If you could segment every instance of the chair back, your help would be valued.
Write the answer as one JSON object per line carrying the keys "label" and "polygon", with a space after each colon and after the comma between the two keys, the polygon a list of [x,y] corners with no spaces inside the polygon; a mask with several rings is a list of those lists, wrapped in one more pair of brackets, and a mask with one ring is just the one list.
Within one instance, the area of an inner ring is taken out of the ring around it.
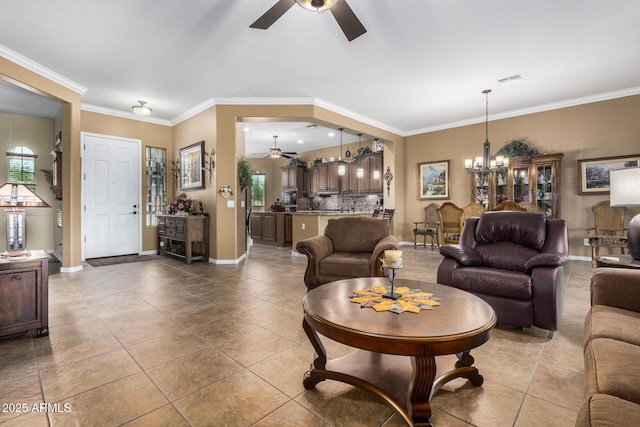
{"label": "chair back", "polygon": [[449,202],[445,202],[437,209],[440,222],[440,232],[443,243],[458,243],[462,229],[462,225],[464,216],[464,210],[453,203]]}
{"label": "chair back", "polygon": [[537,213],[541,212],[540,208],[536,205],[532,203],[528,202],[521,202],[517,204],[528,212],[533,212]]}
{"label": "chair back", "polygon": [[386,219],[390,221],[392,220],[395,212],[395,209],[384,209],[383,215],[383,219]]}
{"label": "chair back", "polygon": [[485,211],[485,210],[484,206],[479,203],[475,202],[469,204],[463,208],[465,220],[472,217],[480,217]]}
{"label": "chair back", "polygon": [[493,209],[495,211],[509,210],[516,211],[520,211],[527,212],[526,208],[522,207],[516,203],[512,201],[507,200],[502,202]]}
{"label": "chair back", "polygon": [[329,219],[324,231],[324,235],[331,239],[334,252],[372,252],[377,243],[382,239],[390,234],[390,225],[388,221],[366,217],[346,217]]}
{"label": "chair back", "polygon": [[439,222],[438,210],[439,206],[437,203],[432,203],[424,208],[424,218],[425,228],[434,228]]}
{"label": "chair back", "polygon": [[381,212],[381,209],[379,208],[375,208],[372,215],[373,218],[378,218]]}
{"label": "chair back", "polygon": [[624,220],[626,211],[626,207],[622,206],[618,207],[611,207],[609,199],[595,205],[592,208],[595,220],[595,234],[598,236],[624,236]]}

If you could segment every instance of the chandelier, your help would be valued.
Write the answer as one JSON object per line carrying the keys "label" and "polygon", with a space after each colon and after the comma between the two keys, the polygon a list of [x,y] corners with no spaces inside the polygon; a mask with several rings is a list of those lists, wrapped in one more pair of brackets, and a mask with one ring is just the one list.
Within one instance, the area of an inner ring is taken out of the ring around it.
{"label": "chandelier", "polygon": [[486,98],[485,127],[485,140],[483,148],[483,155],[475,157],[475,160],[471,159],[465,159],[464,164],[468,173],[474,172],[479,173],[485,173],[501,171],[507,169],[509,165],[509,159],[501,155],[497,155],[493,158],[490,154],[490,144],[488,136],[488,95],[491,91],[491,89],[487,89],[482,91]]}

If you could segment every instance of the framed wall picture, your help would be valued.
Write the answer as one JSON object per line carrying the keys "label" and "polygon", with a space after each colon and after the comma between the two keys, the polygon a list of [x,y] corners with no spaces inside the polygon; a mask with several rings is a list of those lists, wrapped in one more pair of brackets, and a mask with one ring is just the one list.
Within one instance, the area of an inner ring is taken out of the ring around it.
{"label": "framed wall picture", "polygon": [[420,163],[419,166],[419,184],[420,188],[419,199],[449,199],[449,176],[448,172],[449,166],[449,160],[444,161]]}
{"label": "framed wall picture", "polygon": [[203,178],[204,154],[204,141],[200,141],[179,150],[180,174],[180,190],[182,191],[198,189],[205,189],[205,183]]}
{"label": "framed wall picture", "polygon": [[610,190],[610,183],[609,172],[613,169],[640,166],[640,154],[636,155],[608,157],[578,160],[578,194],[585,195],[596,195],[609,194]]}

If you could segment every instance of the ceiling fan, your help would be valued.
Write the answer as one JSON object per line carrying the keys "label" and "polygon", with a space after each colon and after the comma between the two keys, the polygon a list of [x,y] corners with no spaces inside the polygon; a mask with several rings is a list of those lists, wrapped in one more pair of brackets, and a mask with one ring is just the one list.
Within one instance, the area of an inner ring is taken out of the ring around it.
{"label": "ceiling fan", "polygon": [[332,14],[348,40],[351,41],[365,33],[366,29],[349,6],[345,0],[279,0],[272,7],[253,23],[249,27],[260,29],[267,29],[296,3],[308,10],[320,12],[327,10]]}
{"label": "ceiling fan", "polygon": [[291,159],[293,157],[290,155],[297,155],[297,152],[284,152],[279,148],[277,146],[277,140],[278,136],[274,134],[274,147],[271,147],[269,151],[269,155],[265,157],[275,159],[282,157]]}

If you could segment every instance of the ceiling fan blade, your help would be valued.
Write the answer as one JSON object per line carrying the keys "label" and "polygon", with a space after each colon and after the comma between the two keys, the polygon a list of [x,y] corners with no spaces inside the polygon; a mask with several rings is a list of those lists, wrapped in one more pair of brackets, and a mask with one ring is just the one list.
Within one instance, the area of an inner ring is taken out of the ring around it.
{"label": "ceiling fan blade", "polygon": [[367,31],[345,0],[343,0],[338,2],[332,7],[329,10],[332,14],[348,40],[351,41],[365,33]]}
{"label": "ceiling fan blade", "polygon": [[266,12],[252,24],[251,23],[250,28],[263,29],[267,29],[281,17],[286,12],[295,4],[295,0],[280,0]]}
{"label": "ceiling fan blade", "polygon": [[281,156],[282,157],[290,159],[293,157],[284,153],[282,153]]}

